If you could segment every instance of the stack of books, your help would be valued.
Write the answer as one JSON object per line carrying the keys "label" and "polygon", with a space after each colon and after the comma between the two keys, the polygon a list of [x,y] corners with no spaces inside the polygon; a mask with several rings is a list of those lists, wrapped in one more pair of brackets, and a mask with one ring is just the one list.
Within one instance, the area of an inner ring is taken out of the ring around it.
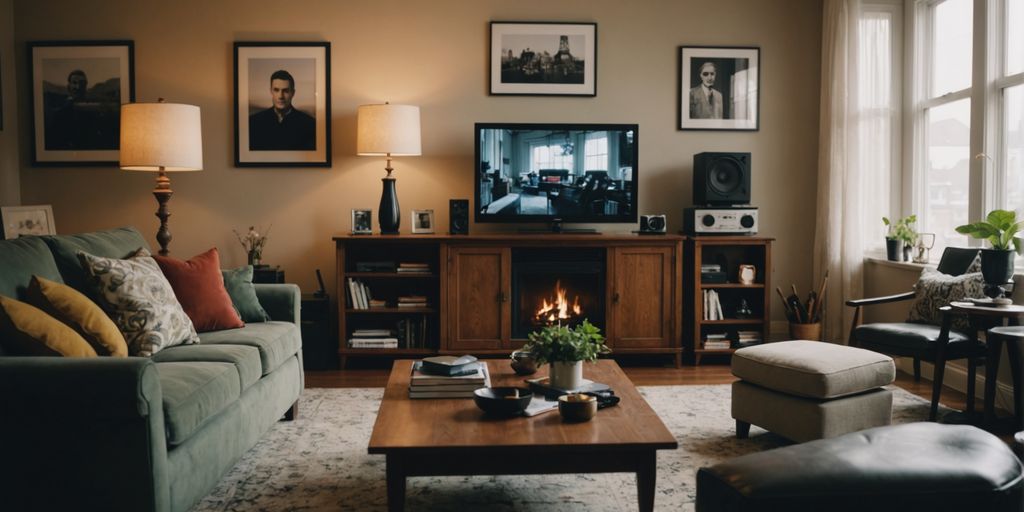
{"label": "stack of books", "polygon": [[430,270],[428,263],[408,262],[400,262],[397,268],[397,272],[400,273],[429,274]]}
{"label": "stack of books", "polygon": [[721,303],[717,292],[713,290],[705,290],[703,293],[703,320],[707,320],[711,321],[724,319]]}
{"label": "stack of books", "polygon": [[409,296],[400,296],[397,300],[397,304],[399,308],[428,308],[428,301],[426,296],[407,295]]}
{"label": "stack of books", "polygon": [[710,333],[707,334],[703,344],[705,350],[722,350],[731,348],[731,342],[725,333]]}
{"label": "stack of books", "polygon": [[352,336],[348,341],[349,347],[354,348],[398,348],[398,338],[394,336],[391,330],[387,329],[357,329],[353,331]]}
{"label": "stack of books", "polygon": [[348,277],[349,299],[352,309],[363,310],[371,307],[383,307],[379,304],[383,301],[373,299],[368,287],[364,282]]}
{"label": "stack of books", "polygon": [[[409,390],[409,395],[411,399],[432,398],[472,398],[474,390],[490,386],[490,380],[486,363],[478,361],[473,356],[464,356],[460,358],[454,358],[450,356],[439,356],[431,358],[426,358],[427,364],[422,361],[418,361],[413,364]],[[429,360],[443,360],[453,364],[431,365]]]}
{"label": "stack of books", "polygon": [[727,274],[722,269],[720,264],[705,264],[701,263],[701,280],[702,284],[718,284],[727,282]]}
{"label": "stack of books", "polygon": [[735,348],[741,348],[759,344],[763,341],[762,335],[761,331],[753,330],[742,330],[737,332],[737,340],[735,344]]}

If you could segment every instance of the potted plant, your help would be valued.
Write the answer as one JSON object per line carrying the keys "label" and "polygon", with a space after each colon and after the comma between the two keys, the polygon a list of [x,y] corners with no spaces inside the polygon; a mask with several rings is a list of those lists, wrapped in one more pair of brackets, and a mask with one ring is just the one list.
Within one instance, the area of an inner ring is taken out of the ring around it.
{"label": "potted plant", "polygon": [[550,363],[550,385],[555,388],[574,391],[582,386],[582,361],[595,362],[600,354],[609,354],[610,350],[604,343],[605,339],[599,328],[585,320],[574,328],[565,327],[560,325],[550,325],[528,335],[529,341],[523,349],[532,353],[538,364]]}
{"label": "potted plant", "polygon": [[911,215],[893,222],[887,217],[882,218],[884,225],[888,227],[888,231],[886,238],[887,259],[891,261],[899,261],[910,260],[909,253],[916,241],[918,235],[913,225],[916,223],[916,215]]}
{"label": "potted plant", "polygon": [[1005,290],[1001,287],[1009,280],[1013,273],[1015,253],[1020,255],[1024,249],[1024,245],[1021,238],[1015,235],[1024,227],[1024,222],[1016,222],[1016,211],[1004,210],[993,210],[987,216],[985,220],[956,227],[957,232],[971,237],[988,241],[992,248],[981,249],[981,265],[983,277],[986,284],[985,293],[992,298],[1001,298]]}

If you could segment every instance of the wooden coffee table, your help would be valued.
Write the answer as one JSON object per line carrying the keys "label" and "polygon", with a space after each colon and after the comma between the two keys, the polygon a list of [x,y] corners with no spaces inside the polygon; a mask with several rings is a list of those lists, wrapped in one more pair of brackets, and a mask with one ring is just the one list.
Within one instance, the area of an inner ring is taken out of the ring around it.
{"label": "wooden coffee table", "polygon": [[[584,365],[584,378],[608,384],[621,399],[620,405],[599,410],[594,420],[583,423],[564,423],[557,411],[526,418],[495,419],[484,415],[470,399],[408,399],[408,389],[412,360],[398,360],[394,364],[368,447],[369,454],[385,454],[388,501],[388,510],[403,511],[407,476],[500,475],[626,472],[636,472],[639,510],[653,511],[656,479],[656,450],[678,448],[677,441],[614,361],[606,360]],[[523,377],[514,374],[507,360],[488,361],[493,386],[523,386]],[[545,369],[533,376],[543,376]]]}

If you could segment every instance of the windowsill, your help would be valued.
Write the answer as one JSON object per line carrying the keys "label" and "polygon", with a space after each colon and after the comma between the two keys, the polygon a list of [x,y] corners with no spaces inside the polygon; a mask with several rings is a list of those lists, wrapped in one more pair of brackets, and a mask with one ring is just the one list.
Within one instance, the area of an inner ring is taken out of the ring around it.
{"label": "windowsill", "polygon": [[892,261],[888,260],[884,253],[867,253],[864,258],[865,262],[901,269],[908,270],[919,271],[924,268],[937,268],[937,262],[930,262],[925,264],[901,261]]}

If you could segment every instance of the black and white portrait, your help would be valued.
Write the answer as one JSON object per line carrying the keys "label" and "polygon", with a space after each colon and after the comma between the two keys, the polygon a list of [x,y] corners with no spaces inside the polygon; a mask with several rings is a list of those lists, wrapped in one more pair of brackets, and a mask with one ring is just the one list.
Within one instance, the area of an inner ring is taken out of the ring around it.
{"label": "black and white portrait", "polygon": [[525,23],[491,22],[491,94],[528,95],[596,95],[596,23]]}
{"label": "black and white portrait", "polygon": [[758,130],[758,118],[759,48],[723,48],[681,47],[680,52],[680,129],[711,130]]}
{"label": "black and white portrait", "polygon": [[352,215],[351,222],[353,234],[372,234],[372,210],[368,209],[352,209]]}
{"label": "black and white portrait", "polygon": [[35,160],[37,164],[58,163],[98,163],[115,162],[119,159],[120,125],[120,105],[134,100],[132,89],[132,45],[131,41],[111,42],[31,43],[35,129]]}
{"label": "black and white portrait", "polygon": [[235,43],[236,114],[236,166],[327,166],[330,162],[329,79],[329,43]]}
{"label": "black and white portrait", "polygon": [[412,233],[417,234],[428,234],[434,232],[434,212],[431,208],[424,210],[412,210]]}

